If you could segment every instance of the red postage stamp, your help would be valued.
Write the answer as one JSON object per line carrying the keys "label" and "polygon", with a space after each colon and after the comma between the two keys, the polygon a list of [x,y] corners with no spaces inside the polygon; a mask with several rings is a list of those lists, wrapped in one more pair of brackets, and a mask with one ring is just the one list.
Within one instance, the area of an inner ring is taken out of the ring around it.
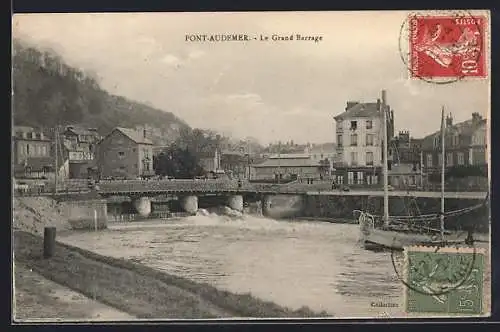
{"label": "red postage stamp", "polygon": [[410,20],[409,29],[410,54],[409,61],[411,77],[428,78],[442,78],[483,77],[487,76],[486,59],[486,50],[485,29],[487,22],[484,16],[457,17],[453,16],[411,16]]}

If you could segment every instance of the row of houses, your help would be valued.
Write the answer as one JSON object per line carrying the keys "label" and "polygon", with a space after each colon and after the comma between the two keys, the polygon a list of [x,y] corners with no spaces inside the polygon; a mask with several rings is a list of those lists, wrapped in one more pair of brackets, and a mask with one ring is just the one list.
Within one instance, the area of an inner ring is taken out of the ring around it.
{"label": "row of houses", "polygon": [[[327,178],[346,185],[380,185],[382,178],[383,145],[381,101],[365,103],[348,101],[343,112],[334,117],[336,142],[316,145],[307,144],[301,147],[291,142],[286,146],[297,148],[296,153],[280,153],[279,149],[273,153],[253,153],[245,146],[236,147],[220,146],[199,154],[200,165],[208,172],[218,172],[231,173],[234,177],[261,180],[295,178]],[[55,131],[15,126],[13,132],[13,165],[16,176],[53,178],[57,168],[58,175],[63,178],[132,178],[154,175],[153,157],[161,152],[165,147],[154,145],[145,128],[135,129],[117,127],[105,136],[101,136],[96,129],[70,126],[60,130],[56,140]],[[423,185],[423,175],[438,171],[443,161],[441,154],[441,136],[439,130],[421,139],[412,138],[409,131],[401,131],[395,136],[394,129],[394,111],[388,106],[388,112],[389,172],[391,184],[399,186],[401,181],[411,185]],[[487,164],[487,147],[486,120],[478,113],[473,113],[471,119],[454,124],[452,114],[447,115],[445,142],[446,148],[445,167]]]}
{"label": "row of houses", "polygon": [[[344,111],[334,117],[336,142],[325,158],[315,159],[311,153],[274,155],[261,164],[253,165],[253,177],[257,179],[284,178],[298,176],[314,178],[323,178],[328,177],[339,185],[380,186],[383,180],[383,115],[381,107],[381,100],[374,102],[363,103],[355,101],[348,101]],[[428,182],[429,175],[439,172],[443,161],[441,153],[441,131],[437,130],[421,139],[412,138],[409,131],[400,131],[396,136],[394,127],[395,111],[387,105],[387,127],[389,183],[396,187],[422,186]],[[452,114],[448,114],[445,121],[445,145],[446,155],[444,163],[447,168],[465,166],[484,166],[488,164],[486,121],[479,113],[474,112],[468,120],[454,124]],[[436,121],[436,129],[441,125]]]}
{"label": "row of houses", "polygon": [[14,126],[13,131],[12,147],[14,172],[16,177],[35,178],[45,178],[49,179],[55,176],[56,172],[60,178],[72,179],[96,177],[122,177],[127,178],[154,174],[152,158],[153,154],[153,142],[146,137],[146,132],[142,133],[136,130],[127,128],[116,128],[103,138],[94,128],[80,128],[73,126],[68,126],[56,134],[55,130],[48,130]]}

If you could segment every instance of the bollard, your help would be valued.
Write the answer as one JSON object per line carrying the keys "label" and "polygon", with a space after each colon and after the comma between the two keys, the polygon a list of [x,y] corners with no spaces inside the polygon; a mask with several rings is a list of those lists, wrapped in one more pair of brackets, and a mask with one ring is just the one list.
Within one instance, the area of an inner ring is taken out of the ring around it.
{"label": "bollard", "polygon": [[54,227],[45,227],[44,230],[44,250],[43,255],[44,253],[44,258],[49,258],[53,256],[55,251],[56,232],[56,228]]}

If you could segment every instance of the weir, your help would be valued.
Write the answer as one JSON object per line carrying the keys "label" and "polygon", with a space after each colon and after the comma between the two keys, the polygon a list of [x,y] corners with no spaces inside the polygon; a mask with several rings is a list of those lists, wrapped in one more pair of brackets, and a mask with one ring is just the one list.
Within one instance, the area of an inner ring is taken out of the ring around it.
{"label": "weir", "polygon": [[140,216],[145,217],[149,216],[151,212],[152,208],[151,207],[151,199],[148,197],[141,197],[133,201],[133,205],[137,211]]}
{"label": "weir", "polygon": [[243,196],[241,195],[230,195],[228,201],[228,205],[230,208],[239,212],[241,212],[243,211],[244,203]]}
{"label": "weir", "polygon": [[193,195],[189,195],[181,198],[181,206],[183,210],[189,213],[194,214],[198,211],[198,197]]}

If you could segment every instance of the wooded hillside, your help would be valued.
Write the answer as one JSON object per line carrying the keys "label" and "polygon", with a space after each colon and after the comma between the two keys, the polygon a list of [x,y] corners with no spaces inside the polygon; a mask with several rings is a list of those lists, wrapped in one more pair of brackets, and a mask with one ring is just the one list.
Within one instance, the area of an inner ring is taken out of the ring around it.
{"label": "wooded hillside", "polygon": [[13,117],[15,125],[39,127],[52,127],[56,125],[78,124],[87,127],[95,127],[102,134],[108,133],[112,128],[119,126],[132,128],[146,125],[161,136],[167,136],[169,140],[174,140],[178,137],[180,130],[190,130],[189,126],[173,114],[118,96],[112,95],[102,89],[95,78],[90,74],[78,69],[73,68],[66,64],[61,57],[50,51],[41,51],[23,44],[20,40],[15,40],[13,50]]}

